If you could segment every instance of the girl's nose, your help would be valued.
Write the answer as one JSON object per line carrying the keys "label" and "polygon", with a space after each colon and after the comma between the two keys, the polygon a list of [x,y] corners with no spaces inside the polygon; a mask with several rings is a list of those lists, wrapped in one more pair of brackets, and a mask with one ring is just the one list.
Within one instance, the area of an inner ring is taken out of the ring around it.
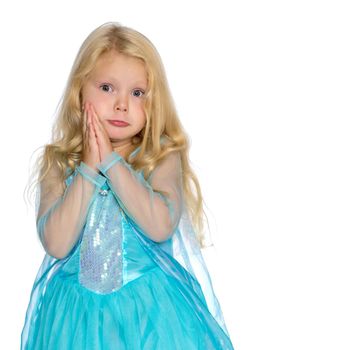
{"label": "girl's nose", "polygon": [[124,97],[120,96],[119,99],[118,97],[115,103],[115,110],[118,110],[126,112],[127,110],[127,99]]}
{"label": "girl's nose", "polygon": [[120,110],[126,112],[127,110],[127,108],[121,105],[119,105],[117,104],[115,108],[115,110]]}

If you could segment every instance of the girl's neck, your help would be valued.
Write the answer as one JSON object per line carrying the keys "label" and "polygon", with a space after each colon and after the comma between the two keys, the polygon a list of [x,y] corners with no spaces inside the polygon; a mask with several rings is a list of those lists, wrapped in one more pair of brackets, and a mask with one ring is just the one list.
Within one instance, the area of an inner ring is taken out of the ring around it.
{"label": "girl's neck", "polygon": [[125,140],[116,142],[111,141],[112,146],[114,151],[121,155],[124,158],[128,151],[134,146],[130,138],[129,140]]}

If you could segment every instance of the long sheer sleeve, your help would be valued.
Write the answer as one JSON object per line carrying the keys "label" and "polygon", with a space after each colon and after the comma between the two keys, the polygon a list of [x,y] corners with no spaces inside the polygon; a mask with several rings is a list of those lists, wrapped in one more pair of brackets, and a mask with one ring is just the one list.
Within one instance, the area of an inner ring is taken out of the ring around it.
{"label": "long sheer sleeve", "polygon": [[64,190],[64,184],[59,180],[57,168],[52,167],[47,177],[40,184],[40,203],[36,219],[37,232],[40,240],[46,252],[57,259],[61,259],[67,256],[79,238],[79,234],[85,222],[89,207],[95,196],[106,181],[106,178],[98,173],[83,162],[82,161],[73,174],[73,179]]}
{"label": "long sheer sleeve", "polygon": [[116,152],[112,150],[98,166],[99,170],[104,174],[111,189],[115,197],[119,204],[126,213],[142,230],[150,239],[156,242],[162,242],[168,240],[172,235],[181,217],[182,205],[182,179],[181,160],[179,151],[168,154],[157,167],[153,171],[149,180],[147,182],[139,171],[137,172]]}

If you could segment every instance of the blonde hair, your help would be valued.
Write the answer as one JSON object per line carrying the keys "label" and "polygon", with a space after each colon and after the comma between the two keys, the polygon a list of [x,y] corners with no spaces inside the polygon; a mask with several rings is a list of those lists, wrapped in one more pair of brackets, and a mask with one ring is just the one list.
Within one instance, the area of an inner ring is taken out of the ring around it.
{"label": "blonde hair", "polygon": [[[47,175],[54,164],[59,170],[62,184],[67,176],[68,166],[72,174],[81,160],[83,148],[82,122],[82,89],[84,82],[88,79],[101,55],[106,54],[114,50],[125,55],[140,59],[144,62],[148,77],[145,105],[146,125],[133,139],[134,148],[127,153],[125,159],[137,172],[142,170],[146,181],[157,164],[171,152],[179,151],[181,155],[183,188],[184,199],[196,236],[201,248],[206,247],[206,239],[203,229],[203,221],[205,213],[203,207],[204,202],[198,180],[190,165],[189,156],[189,139],[181,124],[171,95],[162,61],[157,50],[147,37],[135,30],[121,25],[116,22],[107,22],[95,29],[85,40],[80,48],[72,67],[59,107],[57,117],[52,130],[52,142],[43,146],[44,150],[35,164],[32,179],[38,178],[35,183],[40,183]],[[140,150],[132,158],[129,154],[140,145]],[[165,136],[169,141],[161,145],[161,136]]]}

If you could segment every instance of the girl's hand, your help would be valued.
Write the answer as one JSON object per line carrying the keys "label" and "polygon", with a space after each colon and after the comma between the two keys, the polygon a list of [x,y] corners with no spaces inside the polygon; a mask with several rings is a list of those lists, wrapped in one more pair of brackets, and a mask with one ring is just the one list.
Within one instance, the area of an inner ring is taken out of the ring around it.
{"label": "girl's hand", "polygon": [[93,126],[91,113],[88,107],[88,103],[85,103],[84,107],[83,120],[83,148],[82,161],[97,172],[98,172],[97,164],[101,162],[100,157],[99,150],[97,142],[96,134]]}
{"label": "girl's hand", "polygon": [[108,134],[100,119],[95,110],[92,104],[90,104],[90,109],[92,117],[94,128],[96,134],[97,142],[99,149],[100,156],[101,162],[102,162],[109,153],[113,151],[113,148]]}

